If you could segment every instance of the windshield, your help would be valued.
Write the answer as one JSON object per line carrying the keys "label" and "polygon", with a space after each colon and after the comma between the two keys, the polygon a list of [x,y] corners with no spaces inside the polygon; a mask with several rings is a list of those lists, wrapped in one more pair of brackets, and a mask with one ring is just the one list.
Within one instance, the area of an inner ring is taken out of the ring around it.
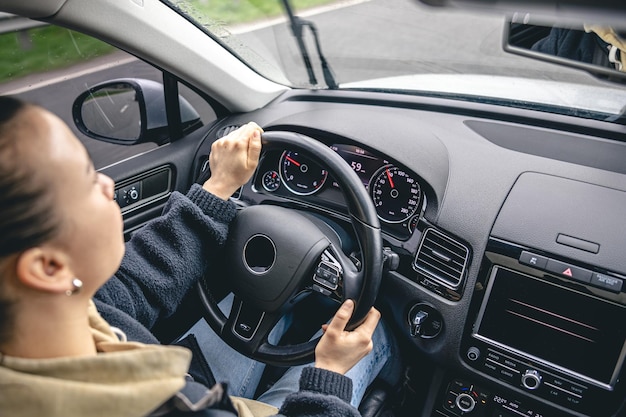
{"label": "windshield", "polygon": [[416,0],[350,0],[346,1],[308,0],[273,1],[241,0],[224,2],[200,0],[174,0],[167,3],[200,26],[260,74],[276,82],[296,88],[333,88],[396,91],[409,94],[443,95],[455,99],[488,101],[518,107],[525,107],[604,120],[619,121],[626,101],[626,90],[620,85],[602,81],[584,71],[511,54],[502,50],[505,16],[421,6]]}

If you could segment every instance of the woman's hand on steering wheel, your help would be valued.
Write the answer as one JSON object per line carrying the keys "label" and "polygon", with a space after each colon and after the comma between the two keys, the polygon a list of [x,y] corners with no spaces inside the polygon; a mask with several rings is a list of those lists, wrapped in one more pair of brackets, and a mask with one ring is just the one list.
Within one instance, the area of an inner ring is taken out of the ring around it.
{"label": "woman's hand on steering wheel", "polygon": [[347,299],[337,311],[330,323],[322,326],[324,334],[317,345],[315,351],[315,367],[324,369],[339,373],[344,374],[373,349],[372,336],[381,317],[380,312],[373,307],[369,311],[364,321],[352,331],[344,330],[354,310],[354,302]]}
{"label": "woman's hand on steering wheel", "polygon": [[257,167],[261,150],[261,134],[264,130],[252,121],[225,136],[212,144],[209,162],[211,176],[203,185],[204,189],[221,198],[227,200],[235,191],[249,180]]}

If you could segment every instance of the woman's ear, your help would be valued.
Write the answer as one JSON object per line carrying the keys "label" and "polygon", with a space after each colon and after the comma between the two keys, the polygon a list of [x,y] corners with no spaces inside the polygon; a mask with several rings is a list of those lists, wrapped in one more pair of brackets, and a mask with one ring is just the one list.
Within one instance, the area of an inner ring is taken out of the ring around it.
{"label": "woman's ear", "polygon": [[17,260],[16,267],[16,273],[18,281],[29,288],[44,292],[53,293],[63,293],[72,288],[72,280],[74,277],[68,266],[66,257],[60,251],[50,248],[35,247],[27,250],[20,254]]}

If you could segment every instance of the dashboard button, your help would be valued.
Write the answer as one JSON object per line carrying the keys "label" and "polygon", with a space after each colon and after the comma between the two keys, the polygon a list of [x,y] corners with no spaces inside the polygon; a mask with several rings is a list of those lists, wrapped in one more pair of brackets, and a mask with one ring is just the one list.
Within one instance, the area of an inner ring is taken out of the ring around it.
{"label": "dashboard button", "polygon": [[538,269],[545,269],[547,264],[548,258],[538,255],[532,253],[527,251],[522,251],[522,252],[519,258],[519,262],[526,265],[531,266]]}
{"label": "dashboard button", "polygon": [[617,292],[619,293],[621,291],[623,284],[623,280],[606,275],[597,273],[593,273],[591,279],[591,284],[597,286],[601,287],[610,291]]}
{"label": "dashboard button", "polygon": [[551,272],[555,273],[561,276],[567,277],[578,281],[586,283],[590,283],[592,274],[591,271],[558,261],[552,259],[548,259],[546,269]]}

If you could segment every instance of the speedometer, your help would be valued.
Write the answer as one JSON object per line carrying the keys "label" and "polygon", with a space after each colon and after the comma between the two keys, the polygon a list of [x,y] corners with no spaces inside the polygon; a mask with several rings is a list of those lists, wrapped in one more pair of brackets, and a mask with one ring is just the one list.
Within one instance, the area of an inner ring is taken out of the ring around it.
{"label": "speedometer", "polygon": [[379,169],[372,178],[369,188],[378,215],[381,220],[391,223],[399,223],[404,221],[411,217],[418,209],[421,198],[421,190],[418,182],[405,171],[393,165],[387,165]]}

